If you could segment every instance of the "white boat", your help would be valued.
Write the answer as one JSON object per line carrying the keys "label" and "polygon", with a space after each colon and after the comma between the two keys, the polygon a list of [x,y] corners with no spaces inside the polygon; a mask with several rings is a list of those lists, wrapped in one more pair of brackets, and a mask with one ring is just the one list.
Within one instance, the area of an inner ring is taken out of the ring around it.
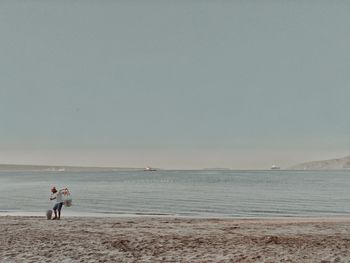
{"label": "white boat", "polygon": [[280,170],[280,167],[276,165],[272,165],[270,169],[273,170]]}
{"label": "white boat", "polygon": [[149,167],[147,167],[143,170],[146,171],[156,171],[156,169]]}

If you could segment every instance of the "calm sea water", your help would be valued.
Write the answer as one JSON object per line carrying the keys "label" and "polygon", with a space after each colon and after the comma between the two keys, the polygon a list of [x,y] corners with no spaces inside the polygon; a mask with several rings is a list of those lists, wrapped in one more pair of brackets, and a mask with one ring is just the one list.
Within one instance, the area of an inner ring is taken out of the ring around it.
{"label": "calm sea water", "polygon": [[0,172],[0,213],[15,213],[36,212],[41,214],[53,205],[48,199],[50,195],[50,188],[54,185],[59,188],[69,187],[74,198],[72,207],[64,209],[63,213],[70,214],[117,215],[160,215],[206,217],[277,217],[300,216],[345,216],[350,215],[350,171],[308,171],[304,172],[294,171],[159,171],[153,172],[133,171],[121,172],[123,171],[111,172]]}

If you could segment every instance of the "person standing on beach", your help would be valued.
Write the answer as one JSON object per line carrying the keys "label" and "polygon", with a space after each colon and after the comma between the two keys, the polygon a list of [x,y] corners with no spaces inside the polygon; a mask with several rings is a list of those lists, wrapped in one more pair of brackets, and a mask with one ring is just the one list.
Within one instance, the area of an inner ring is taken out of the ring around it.
{"label": "person standing on beach", "polygon": [[54,218],[51,219],[53,220],[59,220],[61,215],[61,210],[63,205],[63,201],[61,189],[59,192],[55,187],[52,187],[51,191],[52,193],[50,200],[52,200],[56,199],[56,202],[53,208],[54,214]]}

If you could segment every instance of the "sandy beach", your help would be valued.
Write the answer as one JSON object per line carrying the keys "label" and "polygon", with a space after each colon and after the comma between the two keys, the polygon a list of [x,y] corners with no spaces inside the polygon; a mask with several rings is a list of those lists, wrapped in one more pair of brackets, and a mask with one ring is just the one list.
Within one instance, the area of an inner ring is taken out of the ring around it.
{"label": "sandy beach", "polygon": [[64,217],[59,221],[47,220],[43,217],[0,216],[0,256],[1,262],[172,262],[323,262],[350,262],[350,219],[253,219],[206,219],[136,217],[132,218],[92,218]]}

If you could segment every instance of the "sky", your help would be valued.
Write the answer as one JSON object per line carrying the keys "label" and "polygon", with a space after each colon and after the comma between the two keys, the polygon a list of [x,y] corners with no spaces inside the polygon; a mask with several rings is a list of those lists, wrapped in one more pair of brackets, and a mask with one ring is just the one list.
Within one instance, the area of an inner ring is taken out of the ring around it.
{"label": "sky", "polygon": [[239,1],[165,1],[161,0],[109,1],[78,0],[74,1],[11,1],[0,1],[0,163],[143,167],[148,166],[176,169],[209,168],[221,167],[237,169],[267,169],[273,164],[285,167],[306,161],[342,157],[350,154],[350,48],[350,1],[243,0]]}

